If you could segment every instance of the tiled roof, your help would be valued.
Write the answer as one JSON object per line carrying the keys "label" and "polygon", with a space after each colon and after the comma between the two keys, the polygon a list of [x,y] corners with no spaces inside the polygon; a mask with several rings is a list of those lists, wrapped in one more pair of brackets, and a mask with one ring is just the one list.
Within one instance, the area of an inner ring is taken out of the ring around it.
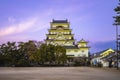
{"label": "tiled roof", "polygon": [[101,56],[99,55],[106,51],[110,49],[111,48],[98,52],[94,53],[93,55],[96,57]]}
{"label": "tiled roof", "polygon": [[100,56],[100,54],[108,50],[107,48],[106,50],[105,50],[98,52],[94,53],[93,56],[96,57]]}
{"label": "tiled roof", "polygon": [[89,43],[83,39],[82,39],[77,43]]}
{"label": "tiled roof", "polygon": [[55,20],[53,19],[52,23],[68,23],[67,19],[65,20]]}
{"label": "tiled roof", "polygon": [[63,46],[67,49],[78,49],[78,47],[76,46]]}
{"label": "tiled roof", "polygon": [[116,56],[115,52],[112,53],[102,58],[103,59],[112,58],[110,57],[115,57]]}

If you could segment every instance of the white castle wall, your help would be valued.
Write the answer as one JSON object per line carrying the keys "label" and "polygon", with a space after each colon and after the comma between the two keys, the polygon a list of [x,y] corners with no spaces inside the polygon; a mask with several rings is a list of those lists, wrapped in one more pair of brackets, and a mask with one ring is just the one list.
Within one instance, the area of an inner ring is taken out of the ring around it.
{"label": "white castle wall", "polygon": [[84,52],[81,51],[83,50],[79,50],[79,48],[77,52],[76,49],[70,49],[70,51],[68,50],[66,51],[66,55],[70,56],[68,55],[74,55],[74,57],[88,57],[88,52],[89,54],[88,50],[84,50]]}

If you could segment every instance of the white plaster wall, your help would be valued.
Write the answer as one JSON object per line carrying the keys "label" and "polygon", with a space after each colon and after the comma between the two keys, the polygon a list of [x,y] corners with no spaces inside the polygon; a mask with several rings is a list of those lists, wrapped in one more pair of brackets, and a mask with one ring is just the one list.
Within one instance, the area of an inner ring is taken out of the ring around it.
{"label": "white plaster wall", "polygon": [[68,46],[74,46],[73,43],[74,42],[65,42],[65,44],[63,45]]}
{"label": "white plaster wall", "polygon": [[79,52],[75,52],[74,50],[71,50],[69,53],[67,50],[66,55],[74,55],[74,57],[84,57],[82,56],[88,57],[88,50],[86,50],[83,52],[80,50],[77,51]]}
{"label": "white plaster wall", "polygon": [[120,68],[120,60],[118,63],[118,67]]}
{"label": "white plaster wall", "polygon": [[109,67],[109,62],[105,61],[107,62],[102,63],[103,67]]}

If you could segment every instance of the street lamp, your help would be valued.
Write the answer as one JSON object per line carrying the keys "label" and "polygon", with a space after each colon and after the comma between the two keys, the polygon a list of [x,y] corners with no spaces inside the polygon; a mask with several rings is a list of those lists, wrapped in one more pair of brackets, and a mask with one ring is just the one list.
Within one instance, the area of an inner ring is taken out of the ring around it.
{"label": "street lamp", "polygon": [[120,43],[119,45],[120,41],[120,36],[117,34],[119,34],[118,29],[118,25],[120,25],[120,0],[119,1],[118,5],[119,3],[119,5],[113,10],[118,14],[112,18],[116,19],[113,21],[116,23],[112,24],[116,26],[116,46],[117,50],[116,48],[117,52],[116,50],[117,56],[116,54],[117,58],[117,69],[119,69],[119,59],[120,47]]}
{"label": "street lamp", "polygon": [[119,67],[118,64],[119,66],[118,62],[118,58],[119,54],[118,56],[120,48],[119,44],[120,36],[118,34],[118,25],[117,27],[118,24],[117,23],[113,25],[117,26],[116,27],[116,51],[117,55],[116,53],[117,63],[117,69],[119,69]]}
{"label": "street lamp", "polygon": [[119,45],[119,41],[118,43],[119,38],[118,33],[118,26],[116,24],[116,40],[117,38],[116,42],[117,52],[117,69],[119,69],[118,64],[118,57]]}

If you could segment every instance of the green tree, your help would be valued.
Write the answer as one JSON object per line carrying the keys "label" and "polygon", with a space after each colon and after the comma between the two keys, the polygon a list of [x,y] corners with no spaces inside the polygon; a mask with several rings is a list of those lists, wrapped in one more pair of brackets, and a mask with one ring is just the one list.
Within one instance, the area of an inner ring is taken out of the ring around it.
{"label": "green tree", "polygon": [[35,44],[35,41],[29,41],[23,44],[24,53],[26,57],[30,64],[34,64],[35,60],[35,55],[37,51],[37,48]]}
{"label": "green tree", "polygon": [[[19,61],[19,64],[24,65],[24,63],[28,62],[29,64],[29,65],[33,66],[37,66],[41,63],[43,58],[41,57],[44,57],[40,54],[42,54],[42,48],[40,51],[40,46],[43,44],[41,42],[33,41],[30,41],[26,42],[19,42],[19,46],[18,44],[19,48],[19,53],[24,56],[22,57],[24,58],[20,58],[23,59]],[[43,50],[44,50],[44,49],[43,48]],[[22,64],[22,62],[23,62],[23,63]]]}
{"label": "green tree", "polygon": [[16,56],[18,56],[17,52],[18,54],[17,49],[16,42],[7,42],[7,44],[3,44],[1,47],[1,52],[3,55],[5,59],[5,65],[8,66],[15,66],[17,61],[18,61],[18,57]]}
{"label": "green tree", "polygon": [[47,46],[47,52],[46,50],[47,54],[46,52],[47,58],[48,63],[49,61],[49,64],[53,63],[55,60],[55,53],[54,55],[55,51],[55,46],[50,44],[48,45]]}
{"label": "green tree", "polygon": [[4,66],[5,64],[5,56],[4,55],[0,53],[0,66]]}
{"label": "green tree", "polygon": [[6,60],[4,55],[5,51],[4,46],[5,48],[5,44],[1,44],[3,45],[0,45],[0,66],[5,66],[5,60]]}
{"label": "green tree", "polygon": [[0,66],[31,66],[29,65],[35,66],[37,65],[46,63],[50,65],[53,63],[59,64],[63,64],[65,63],[67,58],[66,53],[66,49],[64,47],[60,46],[56,46],[49,44],[49,45],[39,42],[33,41],[30,41],[26,42],[19,42],[16,46],[16,42],[9,42],[5,44],[0,45]]}
{"label": "green tree", "polygon": [[41,64],[42,59],[40,49],[37,49],[37,50],[34,56],[35,59],[34,60],[37,65]]}
{"label": "green tree", "polygon": [[40,60],[43,65],[47,60],[47,45],[45,44],[41,44],[39,51],[40,49],[40,55],[41,59]]}
{"label": "green tree", "polygon": [[56,64],[64,64],[66,62],[67,58],[66,53],[66,49],[63,47],[58,45],[56,46],[55,47],[55,60]]}
{"label": "green tree", "polygon": [[30,64],[28,60],[27,53],[27,52],[24,45],[26,43],[22,42],[18,42],[18,47],[19,59],[16,66],[30,66]]}
{"label": "green tree", "polygon": [[43,43],[42,41],[38,41],[40,42],[35,42],[37,49],[36,53],[32,56],[34,56],[34,60],[37,65],[41,64],[42,59],[41,54],[42,56],[42,51],[41,53],[40,48]]}
{"label": "green tree", "polygon": [[119,0],[119,4],[118,5],[114,10],[115,11],[117,15],[112,18],[116,19],[114,21],[114,25],[120,25],[120,0]]}

